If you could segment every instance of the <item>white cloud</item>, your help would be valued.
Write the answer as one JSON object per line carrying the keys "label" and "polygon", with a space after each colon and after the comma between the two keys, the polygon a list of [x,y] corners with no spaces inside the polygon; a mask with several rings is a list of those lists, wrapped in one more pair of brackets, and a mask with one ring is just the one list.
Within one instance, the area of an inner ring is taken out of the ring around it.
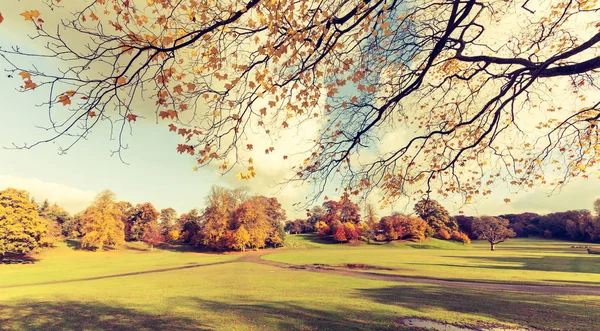
{"label": "white cloud", "polygon": [[62,207],[71,213],[79,212],[89,205],[95,196],[97,192],[83,190],[67,185],[43,181],[37,178],[27,178],[12,176],[0,176],[0,189],[5,189],[9,187],[28,191],[38,202],[48,199],[50,203],[55,203]]}

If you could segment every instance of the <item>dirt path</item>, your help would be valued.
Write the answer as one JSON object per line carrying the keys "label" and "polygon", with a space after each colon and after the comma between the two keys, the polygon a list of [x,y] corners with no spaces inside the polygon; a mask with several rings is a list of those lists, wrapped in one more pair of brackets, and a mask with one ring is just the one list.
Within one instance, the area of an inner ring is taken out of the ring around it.
{"label": "dirt path", "polygon": [[210,263],[206,264],[196,264],[177,267],[150,270],[93,277],[35,283],[8,285],[0,286],[0,289],[11,288],[80,282],[123,277],[187,269],[241,262],[254,263],[291,270],[304,271],[385,281],[428,284],[450,287],[454,287],[483,290],[498,291],[531,292],[535,293],[569,295],[600,295],[600,286],[569,286],[547,285],[534,285],[491,282],[483,282],[443,279],[423,277],[395,275],[370,272],[364,272],[328,267],[295,265],[272,261],[265,260],[260,257],[272,253],[268,250],[266,251],[254,251],[243,253],[237,253],[240,257],[234,260]]}

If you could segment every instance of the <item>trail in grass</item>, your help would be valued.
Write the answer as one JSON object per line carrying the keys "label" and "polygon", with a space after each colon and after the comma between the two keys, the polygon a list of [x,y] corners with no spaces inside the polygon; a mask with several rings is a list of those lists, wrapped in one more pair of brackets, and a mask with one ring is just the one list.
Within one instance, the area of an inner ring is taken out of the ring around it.
{"label": "trail in grass", "polygon": [[233,261],[223,261],[219,262],[215,262],[202,264],[194,264],[176,267],[167,268],[159,269],[154,269],[142,271],[99,276],[65,280],[51,281],[35,283],[20,284],[8,285],[0,286],[0,289],[32,286],[36,286],[57,284],[89,281],[132,276],[164,272],[179,270],[202,267],[205,266],[217,265],[229,263]]}
{"label": "trail in grass", "polygon": [[447,287],[454,287],[483,290],[500,291],[528,292],[548,294],[581,295],[600,295],[600,286],[596,287],[592,286],[571,286],[515,284],[495,282],[480,282],[460,280],[452,280],[433,278],[414,276],[406,276],[385,274],[370,272],[362,272],[349,270],[345,270],[324,266],[310,266],[296,265],[266,260],[260,258],[264,255],[271,253],[268,249],[267,251],[255,251],[244,253],[240,253],[240,258],[234,260],[167,268],[100,276],[75,279],[0,286],[0,289],[47,285],[67,283],[91,281],[111,278],[115,278],[172,271],[202,267],[244,262],[261,264],[279,268],[291,269],[295,270],[361,278],[396,282],[429,284]]}

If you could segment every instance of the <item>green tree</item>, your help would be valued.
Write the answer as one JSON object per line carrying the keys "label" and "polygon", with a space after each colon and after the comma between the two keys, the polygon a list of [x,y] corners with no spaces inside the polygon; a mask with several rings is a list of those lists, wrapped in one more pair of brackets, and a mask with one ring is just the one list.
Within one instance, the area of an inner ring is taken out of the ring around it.
{"label": "green tree", "polygon": [[160,226],[164,235],[166,235],[170,232],[174,230],[179,231],[178,217],[177,213],[175,209],[169,207],[161,210],[160,213],[159,220]]}
{"label": "green tree", "polygon": [[137,241],[141,240],[146,227],[153,223],[157,223],[159,215],[159,213],[151,203],[148,202],[140,204],[137,204],[133,213],[130,220],[131,228],[128,240]]}
{"label": "green tree", "polygon": [[91,205],[83,212],[81,220],[82,248],[88,248],[102,250],[105,245],[118,245],[124,243],[124,226],[121,217],[122,217],[121,210],[116,202],[114,193],[107,189],[96,196]]}
{"label": "green tree", "polygon": [[46,245],[47,222],[38,216],[35,203],[31,202],[29,195],[26,191],[9,188],[0,192],[0,261],[7,254],[26,254]]}
{"label": "green tree", "polygon": [[433,229],[434,233],[435,232],[441,229],[445,229],[449,232],[458,230],[458,226],[455,220],[450,216],[448,212],[440,203],[435,200],[429,199],[421,199],[414,207],[415,212]]}
{"label": "green tree", "polygon": [[473,232],[477,235],[479,239],[487,240],[490,244],[490,248],[493,252],[497,244],[516,236],[516,234],[513,230],[508,228],[509,224],[509,221],[500,217],[482,216],[474,219],[473,222]]}

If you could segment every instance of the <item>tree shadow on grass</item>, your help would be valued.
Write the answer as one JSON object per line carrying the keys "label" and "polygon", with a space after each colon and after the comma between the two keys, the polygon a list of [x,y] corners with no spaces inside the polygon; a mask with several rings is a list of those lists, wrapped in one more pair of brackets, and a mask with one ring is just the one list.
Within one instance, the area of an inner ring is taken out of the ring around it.
{"label": "tree shadow on grass", "polygon": [[9,305],[0,305],[0,330],[7,330],[115,330],[179,330],[183,331],[200,330],[209,330],[213,329],[195,320],[183,317],[158,315],[154,315],[127,308],[109,306],[102,303],[94,302],[62,301],[58,302],[21,302]]}
{"label": "tree shadow on grass", "polygon": [[422,285],[418,286],[406,285],[399,285],[372,289],[359,289],[359,297],[368,298],[380,303],[406,307],[426,314],[436,310],[442,309],[446,311],[461,313],[490,318],[503,322],[533,327],[539,329],[596,330],[600,322],[600,309],[599,300],[588,302],[584,299],[571,298],[567,299],[563,296],[515,292],[474,290],[466,289],[455,289],[444,287]]}
{"label": "tree shadow on grass", "polygon": [[[185,305],[201,314],[207,314],[211,317],[218,315],[234,316],[239,325],[231,325],[232,330],[238,327],[242,329],[277,330],[399,330],[399,325],[394,322],[398,316],[381,312],[370,310],[368,306],[362,311],[350,309],[337,310],[324,304],[323,309],[310,308],[287,302],[271,302],[233,303],[203,299],[196,297],[177,298],[177,305]],[[205,317],[200,315],[201,320]]]}
{"label": "tree shadow on grass", "polygon": [[[81,244],[81,239],[66,239],[65,242],[67,246],[68,247],[74,250],[92,251],[96,251],[96,248],[84,247]],[[103,246],[103,251],[114,251],[116,248],[112,246],[108,245]]]}
{"label": "tree shadow on grass", "polygon": [[[484,257],[471,256],[463,258],[471,263],[476,262],[476,265],[471,265],[449,264],[448,266],[456,267],[502,269],[525,270],[543,271],[564,272],[593,273],[600,274],[600,257],[596,258],[588,256],[577,257],[573,256],[560,256],[508,257],[504,256],[496,257],[492,256]],[[453,256],[450,258],[462,258],[460,257]],[[511,264],[509,265],[501,265],[503,264]]]}

